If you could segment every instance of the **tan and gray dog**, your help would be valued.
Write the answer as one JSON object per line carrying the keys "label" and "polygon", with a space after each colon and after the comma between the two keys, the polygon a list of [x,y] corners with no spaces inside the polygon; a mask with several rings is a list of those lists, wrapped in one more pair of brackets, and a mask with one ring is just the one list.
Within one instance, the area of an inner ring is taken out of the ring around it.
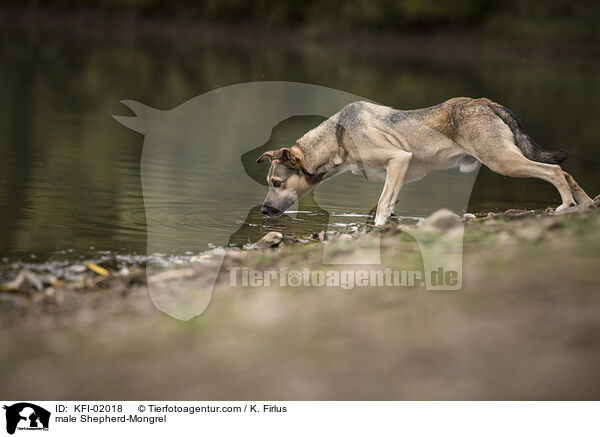
{"label": "tan and gray dog", "polygon": [[506,176],[540,178],[553,184],[560,193],[562,204],[555,210],[560,211],[577,203],[586,204],[592,201],[570,175],[562,170],[558,164],[568,157],[567,151],[546,151],[526,134],[519,120],[509,109],[486,98],[476,99],[461,97],[448,100],[436,106],[414,110],[398,110],[361,101],[350,104],[303,136],[292,146],[266,152],[257,159],[259,163],[269,157],[271,164],[267,178],[269,190],[262,207],[263,214],[270,216],[279,215],[322,182],[345,171],[360,173],[366,177],[386,180],[377,207],[375,225],[382,226],[391,215],[402,184],[418,180],[433,170],[457,168],[462,172],[474,171],[481,162],[495,172]]}

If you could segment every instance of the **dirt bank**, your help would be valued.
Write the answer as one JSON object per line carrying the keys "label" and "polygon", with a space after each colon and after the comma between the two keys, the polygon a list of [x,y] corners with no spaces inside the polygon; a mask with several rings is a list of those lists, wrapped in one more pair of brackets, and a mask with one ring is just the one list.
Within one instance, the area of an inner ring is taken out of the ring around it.
{"label": "dirt bank", "polygon": [[[462,290],[458,291],[426,291],[421,284],[399,287],[282,287],[277,283],[262,287],[231,287],[228,267],[246,267],[260,270],[322,268],[323,248],[328,243],[340,257],[369,249],[380,234],[359,228],[342,238],[338,235],[315,235],[312,242],[280,242],[280,248],[228,253],[207,311],[189,322],[177,321],[156,310],[149,298],[143,272],[123,272],[106,265],[108,272],[86,270],[87,282],[74,288],[68,281],[25,293],[0,292],[2,397],[46,399],[270,399],[597,399],[600,395],[597,370],[600,366],[600,280],[597,273],[600,250],[600,212],[594,207],[557,215],[550,211],[513,211],[465,220]],[[386,263],[395,262],[406,270],[422,270],[422,260],[411,230],[390,225],[381,232],[381,257]],[[421,227],[443,249],[462,222]],[[205,262],[192,263],[184,276],[193,282],[211,262],[208,256]]]}

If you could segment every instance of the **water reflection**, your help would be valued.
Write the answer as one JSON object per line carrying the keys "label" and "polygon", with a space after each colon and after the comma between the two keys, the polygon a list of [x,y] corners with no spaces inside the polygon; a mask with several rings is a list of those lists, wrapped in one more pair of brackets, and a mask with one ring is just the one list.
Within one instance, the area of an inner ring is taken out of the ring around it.
{"label": "water reflection", "polygon": [[[505,56],[491,47],[482,49],[477,63],[414,60],[392,55],[380,56],[330,49],[241,48],[181,43],[96,42],[57,37],[30,37],[3,33],[0,48],[0,79],[4,85],[0,108],[0,255],[7,258],[52,257],[60,250],[71,249],[78,255],[98,250],[144,252],[146,244],[146,224],[139,169],[143,137],[119,126],[109,115],[123,112],[118,102],[127,98],[143,101],[157,108],[169,109],[201,93],[230,84],[259,80],[280,80],[313,83],[347,91],[398,108],[419,108],[459,95],[489,97],[510,107],[523,121],[527,130],[542,145],[550,149],[567,148],[572,154],[565,167],[592,196],[600,191],[600,177],[595,170],[600,163],[599,140],[600,62],[590,59],[570,59],[568,55],[534,59]],[[244,244],[271,227],[291,232],[318,231],[325,221],[320,212],[367,214],[374,206],[382,186],[345,174],[317,192],[318,208],[309,197],[299,208],[311,213],[286,216],[276,223],[268,223],[252,208],[245,225],[231,233],[230,244]],[[499,210],[514,207],[543,207],[558,204],[558,196],[553,187],[541,181],[509,179],[481,169],[469,206],[470,211]],[[288,145],[321,119],[317,117],[293,118],[273,131],[272,145]],[[190,207],[177,221],[193,227],[204,211]],[[422,205],[413,204],[400,206],[399,215],[419,217],[426,213]],[[238,165],[242,156],[228,156],[219,150],[218,166]],[[263,184],[266,167],[246,171],[256,181]],[[220,225],[216,221],[212,227],[199,227],[198,232],[214,232]],[[172,205],[153,205],[167,215]],[[358,209],[352,204],[359,191],[362,200]],[[408,195],[419,186],[405,186]],[[444,185],[444,174],[434,176]],[[202,175],[192,175],[190,186]]]}

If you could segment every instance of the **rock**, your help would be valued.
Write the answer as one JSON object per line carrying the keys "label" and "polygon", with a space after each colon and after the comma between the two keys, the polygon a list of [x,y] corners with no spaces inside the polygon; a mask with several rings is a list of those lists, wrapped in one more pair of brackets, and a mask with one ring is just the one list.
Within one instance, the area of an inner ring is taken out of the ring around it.
{"label": "rock", "polygon": [[24,271],[20,271],[14,280],[11,281],[3,284],[0,284],[0,291],[19,291],[24,283],[25,281],[25,273]]}
{"label": "rock", "polygon": [[460,223],[460,218],[455,214],[451,211],[447,209],[440,209],[419,223],[419,227],[427,227],[434,228],[440,230],[447,230],[459,225]]}
{"label": "rock", "polygon": [[271,231],[261,238],[256,244],[257,248],[268,248],[275,247],[279,245],[283,239],[283,234],[275,231]]}
{"label": "rock", "polygon": [[327,239],[331,239],[335,237],[337,234],[337,232],[335,231],[326,231],[326,235]]}
{"label": "rock", "polygon": [[0,291],[7,291],[28,292],[33,291],[42,292],[45,288],[42,280],[35,274],[27,270],[22,270],[13,281],[6,283],[0,285]]}
{"label": "rock", "polygon": [[82,273],[86,271],[87,269],[87,267],[85,265],[81,264],[75,264],[66,268],[65,270],[69,272],[76,273]]}
{"label": "rock", "polygon": [[475,214],[469,213],[465,213],[463,216],[464,219],[476,219],[476,218]]}
{"label": "rock", "polygon": [[521,238],[530,241],[538,241],[543,238],[544,231],[543,227],[536,225],[528,225],[530,226],[517,227],[515,231],[516,235]]}
{"label": "rock", "polygon": [[53,286],[58,282],[57,277],[51,274],[44,274],[39,276],[39,278],[44,286],[45,287]]}

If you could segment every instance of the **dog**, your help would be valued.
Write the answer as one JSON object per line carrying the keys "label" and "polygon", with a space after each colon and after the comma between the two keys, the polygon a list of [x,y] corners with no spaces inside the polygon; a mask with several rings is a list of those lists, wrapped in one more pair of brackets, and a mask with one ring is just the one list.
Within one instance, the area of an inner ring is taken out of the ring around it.
{"label": "dog", "polygon": [[267,177],[269,189],[261,209],[262,214],[272,217],[280,215],[297,201],[323,182],[346,171],[351,171],[373,179],[386,181],[377,205],[375,226],[383,226],[391,215],[402,185],[422,178],[433,170],[457,168],[462,172],[475,171],[481,162],[495,172],[503,175],[522,178],[529,177],[542,179],[554,185],[560,194],[562,202],[555,210],[560,211],[577,204],[588,204],[593,202],[574,179],[558,165],[569,156],[565,150],[549,151],[542,148],[526,133],[519,119],[507,108],[486,98],[477,99],[458,97],[428,108],[412,110],[399,110],[363,101],[351,103],[297,140],[293,146],[265,152],[257,160],[258,164],[269,158],[271,162]]}

